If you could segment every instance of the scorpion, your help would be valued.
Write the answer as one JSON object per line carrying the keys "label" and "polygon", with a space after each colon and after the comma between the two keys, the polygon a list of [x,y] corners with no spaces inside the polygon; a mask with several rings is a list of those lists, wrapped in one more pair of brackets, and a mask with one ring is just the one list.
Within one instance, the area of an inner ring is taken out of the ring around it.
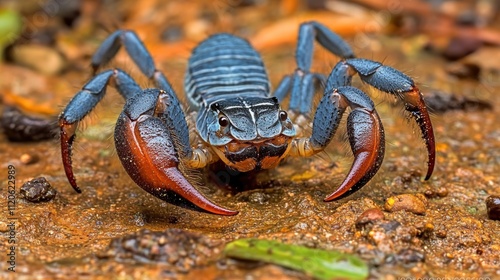
{"label": "scorpion", "polygon": [[[180,196],[205,212],[222,215],[234,215],[239,212],[218,205],[204,196],[186,174],[190,170],[203,168],[220,160],[230,168],[242,172],[274,168],[287,156],[310,157],[322,151],[328,146],[336,132],[346,109],[350,108],[346,124],[348,137],[354,160],[348,173],[338,188],[325,198],[325,202],[347,197],[362,188],[378,172],[384,157],[385,143],[383,126],[374,104],[367,94],[350,84],[356,73],[363,82],[383,92],[391,94],[403,101],[405,109],[418,125],[425,143],[428,156],[426,180],[430,179],[435,163],[435,144],[432,124],[422,94],[411,78],[396,69],[368,59],[356,58],[350,46],[338,35],[318,22],[306,22],[300,25],[295,57],[297,68],[290,74],[285,76],[272,94],[267,73],[260,55],[245,39],[226,33],[215,34],[202,41],[192,52],[184,82],[189,107],[194,113],[196,133],[190,133],[187,119],[180,102],[165,75],[156,68],[152,57],[135,32],[130,30],[117,30],[105,39],[92,57],[93,76],[70,101],[59,117],[62,162],[69,182],[76,192],[80,193],[72,168],[72,148],[78,124],[99,102],[104,96],[108,85],[113,85],[126,102],[115,126],[114,138],[117,154],[124,168],[136,184],[149,193],[165,201],[176,204],[171,197]],[[122,46],[144,75],[154,82],[156,88],[142,89],[129,75],[119,68],[99,71],[100,67],[110,61]],[[314,41],[341,59],[333,68],[329,76],[311,71]],[[314,115],[310,137],[298,137],[303,127],[299,120],[311,113],[315,90],[319,83],[325,88]],[[289,97],[288,111],[281,108],[280,102]],[[197,141],[198,145],[190,145]]]}

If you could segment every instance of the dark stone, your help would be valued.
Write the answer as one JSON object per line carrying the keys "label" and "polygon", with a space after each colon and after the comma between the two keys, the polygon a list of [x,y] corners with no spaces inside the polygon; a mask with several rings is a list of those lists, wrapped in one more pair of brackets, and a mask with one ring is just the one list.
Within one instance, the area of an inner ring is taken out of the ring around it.
{"label": "dark stone", "polygon": [[46,202],[52,200],[56,196],[57,192],[44,177],[39,177],[25,183],[21,186],[20,193],[23,198],[28,201],[36,203],[37,202]]}
{"label": "dark stone", "polygon": [[492,195],[493,196],[489,196],[486,200],[486,205],[488,216],[489,219],[496,220],[500,220],[500,196],[496,196]]}

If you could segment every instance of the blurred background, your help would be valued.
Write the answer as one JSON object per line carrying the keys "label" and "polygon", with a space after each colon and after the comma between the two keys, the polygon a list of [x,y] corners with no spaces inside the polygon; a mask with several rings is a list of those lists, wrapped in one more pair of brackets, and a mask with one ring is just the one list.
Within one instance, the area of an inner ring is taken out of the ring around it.
{"label": "blurred background", "polygon": [[[357,0],[353,1],[325,0],[310,0],[306,1],[290,0],[273,1],[261,0],[169,1],[149,0],[138,1],[56,0],[28,0],[24,1],[2,0],[0,4],[0,53],[2,77],[0,81],[0,90],[3,102],[10,103],[44,113],[55,113],[55,108],[43,99],[52,100],[60,105],[65,103],[59,97],[67,90],[55,89],[70,85],[68,92],[72,91],[88,78],[89,58],[102,40],[117,28],[134,29],[144,41],[160,68],[165,71],[173,84],[181,92],[183,71],[191,49],[204,38],[217,32],[229,32],[248,38],[257,49],[265,56],[270,53],[278,53],[287,58],[281,67],[269,62],[273,80],[294,68],[293,53],[299,23],[310,20],[319,21],[346,38],[359,55],[396,62],[398,54],[388,53],[383,49],[390,45],[398,45],[406,59],[416,57],[423,52],[431,53],[444,59],[447,73],[459,78],[478,78],[483,69],[482,78],[493,80],[489,75],[499,70],[494,60],[498,59],[498,53],[490,49],[500,45],[499,1],[489,0],[446,1],[442,0],[410,1]],[[320,61],[316,64],[320,71],[328,71],[337,59],[319,52]],[[118,60],[122,62],[119,66],[133,71],[133,66],[123,54]],[[36,108],[23,98],[39,98]],[[51,78],[65,76],[65,81]]]}

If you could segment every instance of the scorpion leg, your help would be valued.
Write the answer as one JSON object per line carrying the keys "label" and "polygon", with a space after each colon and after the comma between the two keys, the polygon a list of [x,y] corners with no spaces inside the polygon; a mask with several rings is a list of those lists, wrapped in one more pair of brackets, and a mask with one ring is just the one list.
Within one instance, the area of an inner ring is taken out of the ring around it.
{"label": "scorpion leg", "polygon": [[280,103],[281,103],[286,96],[289,91],[290,91],[292,82],[292,77],[289,75],[287,75],[283,77],[275,91],[274,90],[273,96],[277,98]]}
{"label": "scorpion leg", "polygon": [[[426,144],[428,155],[428,169],[425,179],[429,179],[434,169],[435,157],[435,147],[433,130],[429,115],[421,93],[410,78],[396,69],[365,59],[356,59],[349,45],[337,35],[321,24],[314,22],[309,22],[301,25],[296,53],[296,59],[298,67],[291,80],[285,77],[275,93],[279,99],[283,99],[287,92],[291,90],[290,109],[301,114],[310,114],[315,80],[326,83],[324,95],[315,115],[313,125],[313,134],[311,138],[300,138],[293,141],[290,155],[303,156],[311,156],[324,149],[331,140],[337,128],[343,113],[348,106],[353,109],[348,118],[348,131],[351,148],[355,156],[355,160],[346,178],[339,188],[324,200],[328,201],[347,196],[360,188],[372,178],[380,166],[384,155],[384,135],[382,125],[371,100],[366,94],[350,86],[353,75],[358,73],[363,81],[382,91],[394,94],[405,102],[405,108],[416,121],[419,126]],[[310,72],[312,60],[314,39],[329,51],[344,59],[336,65],[327,79],[320,75]]]}
{"label": "scorpion leg", "polygon": [[157,86],[162,89],[172,91],[171,86],[167,79],[162,72],[156,69],[153,59],[149,52],[135,32],[130,30],[118,30],[107,37],[102,43],[92,58],[91,64],[95,74],[102,65],[107,63],[116,55],[122,44],[132,59],[139,68],[143,74],[147,76],[150,80],[154,81]]}
{"label": "scorpion leg", "polygon": [[275,93],[279,100],[283,99],[287,92],[291,91],[289,110],[305,115],[310,113],[312,106],[312,101],[314,93],[314,83],[317,81],[324,83],[326,79],[323,75],[310,72],[312,61],[314,42],[315,40],[332,53],[343,58],[350,58],[354,57],[353,51],[347,43],[339,36],[324,26],[316,22],[307,22],[300,25],[299,34],[295,57],[297,63],[297,67],[291,80],[284,78]]}
{"label": "scorpion leg", "polygon": [[79,122],[95,107],[105,94],[107,84],[114,78],[118,91],[126,100],[131,98],[137,93],[142,91],[139,86],[135,83],[133,79],[124,72],[118,69],[113,70],[108,70],[100,73],[89,81],[72,99],[59,117],[60,136],[61,146],[61,152],[64,169],[67,177],[73,188],[80,194],[82,190],[77,186],[72,167],[72,146],[76,136],[75,132]]}
{"label": "scorpion leg", "polygon": [[351,76],[358,72],[361,80],[381,91],[393,94],[402,100],[405,105],[405,110],[409,112],[410,116],[414,118],[420,129],[421,133],[426,145],[428,156],[428,169],[424,180],[428,180],[432,175],[435,163],[435,143],[433,129],[429,114],[423,96],[411,78],[399,71],[391,67],[383,65],[381,63],[365,59],[347,59],[347,60],[339,62],[332,72],[327,83],[326,89],[330,90],[340,85],[350,85]]}
{"label": "scorpion leg", "polygon": [[296,50],[296,59],[299,68],[309,70],[312,62],[313,48],[314,38],[318,42],[325,48],[334,54],[342,58],[353,58],[354,54],[349,45],[339,36],[323,25],[316,22],[307,22],[300,25],[298,43]]}
{"label": "scorpion leg", "polygon": [[[172,128],[186,123],[184,115],[181,110],[179,114],[172,114],[168,110],[173,107],[171,102],[177,102],[174,93],[150,88],[142,93],[139,100],[130,99],[118,120],[115,131],[115,144],[122,163],[132,179],[145,190],[163,200],[170,202],[169,192],[173,191],[207,212],[223,215],[234,215],[238,212],[220,207],[207,199],[186,179],[179,169],[180,163],[177,150],[179,146],[189,146],[189,139],[179,139]],[[191,152],[190,148],[185,148],[187,152]]]}
{"label": "scorpion leg", "polygon": [[[165,75],[160,71],[156,69],[152,56],[134,31],[128,30],[118,30],[106,38],[95,53],[92,59],[92,65],[94,72],[98,70],[100,66],[110,61],[116,54],[122,45],[139,68],[150,80],[154,81],[157,87],[167,92],[171,93],[170,106],[166,109],[167,113],[162,116],[165,118],[176,117],[181,115],[184,117],[181,105]],[[172,121],[166,121],[165,123],[171,126],[168,128],[171,134],[175,135],[176,139],[181,143],[189,143],[189,131],[184,119],[184,122],[174,124]],[[181,158],[188,157],[192,154],[189,145],[182,145],[178,147]]]}

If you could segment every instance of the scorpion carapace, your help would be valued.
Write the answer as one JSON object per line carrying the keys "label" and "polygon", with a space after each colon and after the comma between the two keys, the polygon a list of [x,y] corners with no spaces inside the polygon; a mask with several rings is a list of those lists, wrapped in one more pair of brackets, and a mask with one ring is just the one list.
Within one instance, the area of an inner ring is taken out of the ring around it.
{"label": "scorpion carapace", "polygon": [[246,172],[258,169],[268,169],[277,166],[290,149],[289,145],[296,133],[293,125],[286,112],[280,109],[277,98],[250,96],[242,96],[223,100],[217,99],[208,105],[206,109],[202,105],[198,119],[203,118],[207,120],[197,122],[201,138],[212,146],[214,151],[223,162],[230,167],[241,172]]}
{"label": "scorpion carapace", "polygon": [[[347,120],[347,132],[355,161],[340,187],[324,199],[328,201],[345,197],[359,190],[376,174],[383,160],[385,147],[383,127],[373,102],[363,91],[351,86],[352,75],[358,74],[362,81],[384,92],[392,94],[404,102],[406,110],[419,126],[428,151],[428,169],[425,179],[429,179],[434,169],[435,151],[433,128],[423,97],[411,78],[395,69],[370,60],[356,58],[349,45],[326,27],[316,22],[307,22],[300,26],[296,56],[297,67],[293,74],[284,77],[274,92],[270,94],[269,80],[261,58],[246,40],[227,34],[213,35],[198,45],[190,58],[185,83],[187,98],[196,115],[196,133],[190,133],[182,106],[165,76],[155,68],[151,55],[133,31],[116,31],[105,40],[91,59],[95,75],[75,96],[60,115],[61,143],[62,158],[68,180],[75,190],[80,192],[74,176],[71,161],[71,152],[77,124],[94,108],[104,95],[106,87],[112,79],[126,103],[115,127],[115,144],[124,168],[135,182],[146,191],[166,201],[172,191],[204,210],[214,214],[233,215],[238,212],[221,207],[207,199],[187,178],[180,167],[201,168],[220,160],[231,168],[244,172],[275,167],[286,156],[311,156],[322,151],[329,145],[347,108],[351,108]],[[132,78],[120,69],[97,72],[100,67],[112,59],[122,44],[144,74],[156,84],[157,88],[142,90]],[[328,76],[310,71],[314,40],[341,59]],[[315,112],[310,137],[296,137],[301,127],[292,123],[296,119],[311,115],[316,81],[325,85],[323,95]],[[288,113],[278,104],[289,95]],[[190,143],[202,143],[192,148]]]}

